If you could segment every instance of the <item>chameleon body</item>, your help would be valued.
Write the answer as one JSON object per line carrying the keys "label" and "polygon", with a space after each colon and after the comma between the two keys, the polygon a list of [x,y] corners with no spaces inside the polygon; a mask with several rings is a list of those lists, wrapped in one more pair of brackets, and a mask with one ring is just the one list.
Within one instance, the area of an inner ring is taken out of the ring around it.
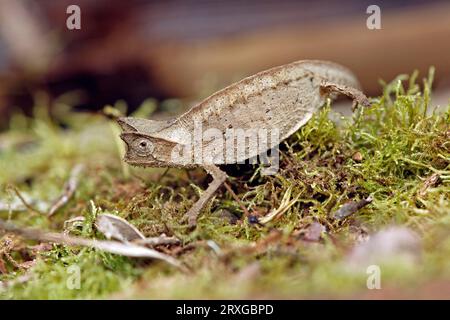
{"label": "chameleon body", "polygon": [[[242,162],[274,147],[302,127],[325,102],[328,97],[334,98],[337,93],[345,94],[360,104],[369,105],[367,98],[359,91],[360,87],[358,80],[348,69],[332,62],[309,60],[303,60],[270,69],[246,78],[215,93],[175,119],[167,121],[160,121],[132,118],[120,118],[118,122],[123,130],[121,137],[128,146],[125,161],[132,165],[159,167],[180,167],[191,168],[200,166],[204,168],[213,176],[214,180],[199,200],[188,213],[190,225],[194,225],[199,212],[227,177],[216,165]],[[264,150],[245,145],[241,152],[237,151],[239,143],[234,136],[231,144],[224,143],[227,134],[239,129],[248,130],[262,130],[269,133],[277,130],[277,135],[268,140]],[[196,133],[200,127],[202,132],[214,132],[210,135],[196,140]],[[188,146],[191,153],[184,152],[184,156],[175,156]],[[230,151],[234,156],[229,159],[222,155]]]}

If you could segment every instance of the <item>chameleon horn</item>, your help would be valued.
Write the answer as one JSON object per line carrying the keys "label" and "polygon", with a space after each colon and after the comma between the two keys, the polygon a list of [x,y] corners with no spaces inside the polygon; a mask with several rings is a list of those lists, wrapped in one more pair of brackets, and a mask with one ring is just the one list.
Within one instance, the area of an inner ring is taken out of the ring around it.
{"label": "chameleon horn", "polygon": [[124,132],[130,132],[130,131],[134,132],[138,131],[135,127],[131,125],[132,121],[130,118],[122,117],[120,118],[118,118],[117,121],[120,126]]}

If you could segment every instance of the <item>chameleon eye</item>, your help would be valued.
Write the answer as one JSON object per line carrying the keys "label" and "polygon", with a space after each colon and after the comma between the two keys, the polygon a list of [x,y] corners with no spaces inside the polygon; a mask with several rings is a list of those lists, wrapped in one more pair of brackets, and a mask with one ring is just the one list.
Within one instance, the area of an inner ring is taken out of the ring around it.
{"label": "chameleon eye", "polygon": [[153,143],[149,140],[145,138],[141,138],[134,141],[134,148],[139,156],[147,156],[154,152],[154,148]]}

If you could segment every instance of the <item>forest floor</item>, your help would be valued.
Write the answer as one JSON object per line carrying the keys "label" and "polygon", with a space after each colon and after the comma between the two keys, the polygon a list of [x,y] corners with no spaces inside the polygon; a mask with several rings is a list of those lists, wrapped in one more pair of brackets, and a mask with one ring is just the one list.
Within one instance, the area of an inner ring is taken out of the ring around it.
{"label": "forest floor", "polygon": [[[179,239],[179,243],[153,246],[157,250],[177,259],[182,269],[159,260],[125,257],[93,248],[27,240],[19,235],[0,231],[0,298],[7,299],[166,298],[446,298],[450,297],[450,105],[437,107],[430,104],[431,79],[425,80],[421,90],[415,74],[410,77],[403,76],[385,85],[383,96],[371,98],[372,107],[359,109],[351,117],[343,117],[333,112],[329,105],[280,146],[280,168],[276,175],[263,176],[259,166],[228,166],[225,170],[231,175],[227,182],[239,199],[235,199],[225,187],[221,187],[199,218],[197,228],[192,232],[182,218],[211,180],[203,170],[132,168],[122,162],[123,146],[118,137],[120,130],[114,121],[102,114],[73,112],[62,101],[48,101],[43,94],[37,97],[34,118],[16,114],[11,121],[9,130],[0,134],[0,218],[22,228],[28,227],[86,238],[106,239],[95,226],[96,217],[105,213],[117,215],[133,225],[146,237],[158,237],[162,234]],[[65,204],[49,216],[50,204],[70,187],[71,172],[81,165],[83,169],[78,177],[72,177],[73,194]],[[152,109],[147,102],[138,112],[138,116],[148,116]],[[258,222],[271,212],[277,216],[265,225]],[[49,116],[49,109],[58,111]],[[24,205],[18,194],[29,204]]]}

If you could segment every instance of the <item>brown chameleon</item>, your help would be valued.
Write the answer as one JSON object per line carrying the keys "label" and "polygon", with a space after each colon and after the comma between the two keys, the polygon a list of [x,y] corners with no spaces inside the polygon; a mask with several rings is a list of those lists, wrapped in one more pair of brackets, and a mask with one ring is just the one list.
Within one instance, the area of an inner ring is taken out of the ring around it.
{"label": "brown chameleon", "polygon": [[[344,67],[331,62],[311,60],[303,60],[270,69],[246,78],[227,87],[213,94],[177,118],[166,121],[161,121],[133,118],[119,118],[118,122],[123,130],[121,137],[128,147],[124,160],[132,166],[193,168],[202,167],[213,177],[213,181],[187,213],[189,226],[195,226],[198,214],[225,180],[228,176],[217,166],[223,164],[242,163],[272,149],[303,126],[321,106],[325,104],[327,98],[335,98],[337,93],[349,96],[356,103],[366,106],[371,105],[365,95],[360,90],[360,85],[354,74]],[[237,136],[234,132],[249,132],[266,133],[268,138],[264,138],[260,135]]]}

